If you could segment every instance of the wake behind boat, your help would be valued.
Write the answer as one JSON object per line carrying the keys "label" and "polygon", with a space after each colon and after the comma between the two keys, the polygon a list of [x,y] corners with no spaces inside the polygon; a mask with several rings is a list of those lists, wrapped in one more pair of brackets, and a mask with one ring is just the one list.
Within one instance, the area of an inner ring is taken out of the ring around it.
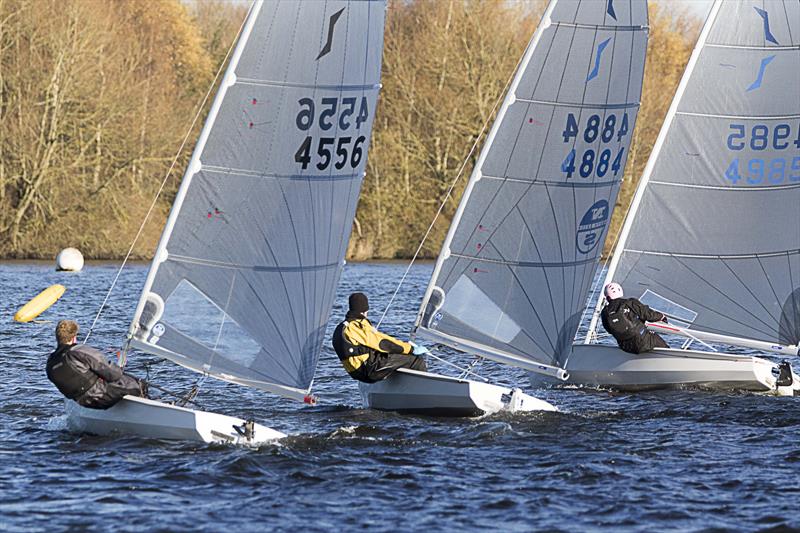
{"label": "wake behind boat", "polygon": [[800,68],[800,4],[779,0],[765,2],[717,0],[711,9],[645,169],[603,284],[616,280],[628,294],[669,317],[669,324],[649,324],[651,331],[680,336],[681,350],[661,350],[637,356],[598,344],[597,319],[604,300],[600,298],[584,344],[576,344],[562,363],[570,374],[569,383],[631,389],[662,386],[691,386],[790,393],[800,391],[800,381],[787,362],[780,365],[762,358],[725,353],[725,346],[736,346],[795,358],[800,340],[800,236],[797,207],[800,197],[800,94],[796,78]]}
{"label": "wake behind boat", "polygon": [[[366,162],[379,88],[386,4],[384,0],[311,2],[254,1],[190,161],[163,232],[129,330],[128,347],[144,351],[208,376],[312,404],[311,388],[337,284],[339,280]],[[68,402],[68,426],[93,433],[125,433],[150,437],[250,443],[284,437],[283,433],[240,419],[150,400],[127,397],[108,410],[90,410]]]}

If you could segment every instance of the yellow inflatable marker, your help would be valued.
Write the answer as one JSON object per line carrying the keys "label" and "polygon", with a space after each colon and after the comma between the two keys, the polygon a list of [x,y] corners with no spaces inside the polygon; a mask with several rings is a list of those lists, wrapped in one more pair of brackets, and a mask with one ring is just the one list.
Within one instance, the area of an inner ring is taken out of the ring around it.
{"label": "yellow inflatable marker", "polygon": [[14,320],[18,322],[29,322],[53,305],[64,293],[66,289],[63,285],[55,284],[46,289],[33,298],[21,308],[17,312],[14,316]]}

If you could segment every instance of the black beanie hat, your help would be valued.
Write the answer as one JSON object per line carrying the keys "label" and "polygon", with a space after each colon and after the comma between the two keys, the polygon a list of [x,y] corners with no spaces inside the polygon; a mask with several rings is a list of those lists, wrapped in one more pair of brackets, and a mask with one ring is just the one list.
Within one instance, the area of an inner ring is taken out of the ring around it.
{"label": "black beanie hat", "polygon": [[349,308],[351,312],[362,314],[369,310],[368,299],[366,295],[360,292],[357,292],[350,295],[349,300]]}

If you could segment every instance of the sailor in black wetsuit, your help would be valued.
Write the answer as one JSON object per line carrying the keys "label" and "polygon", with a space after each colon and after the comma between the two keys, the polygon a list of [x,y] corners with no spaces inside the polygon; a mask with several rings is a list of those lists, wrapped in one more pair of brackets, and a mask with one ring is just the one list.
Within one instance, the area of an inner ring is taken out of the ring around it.
{"label": "sailor in black wetsuit", "polygon": [[396,339],[377,330],[366,317],[369,307],[367,296],[362,293],[352,293],[349,298],[349,310],[344,321],[338,325],[333,335],[332,344],[345,369],[352,378],[367,383],[373,383],[383,380],[400,367],[421,371],[427,371],[426,363],[421,356],[429,352],[425,347]]}
{"label": "sailor in black wetsuit", "polygon": [[620,348],[625,352],[637,354],[651,351],[655,348],[669,348],[667,344],[660,336],[646,328],[645,321],[655,322],[660,321],[667,322],[667,317],[662,313],[653,310],[635,298],[624,298],[621,286],[614,281],[605,286],[604,294],[608,303],[601,312],[601,317],[604,328],[616,339]]}
{"label": "sailor in black wetsuit", "polygon": [[109,363],[101,352],[87,345],[77,345],[78,324],[71,320],[61,320],[56,328],[57,349],[48,357],[46,368],[48,379],[53,382],[63,395],[75,401],[82,406],[97,409],[106,409],[114,405],[126,395],[146,397],[146,383],[124,373],[120,367]]}

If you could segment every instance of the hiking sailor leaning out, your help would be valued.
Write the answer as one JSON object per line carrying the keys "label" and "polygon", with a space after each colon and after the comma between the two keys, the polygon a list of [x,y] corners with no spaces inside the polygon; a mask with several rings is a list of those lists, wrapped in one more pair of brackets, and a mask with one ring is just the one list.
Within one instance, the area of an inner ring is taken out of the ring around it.
{"label": "hiking sailor leaning out", "polygon": [[630,353],[637,354],[651,351],[655,348],[668,348],[667,343],[657,334],[648,330],[644,321],[656,322],[660,321],[667,322],[667,317],[662,313],[653,310],[635,298],[624,298],[621,286],[614,281],[605,286],[604,292],[607,302],[601,313],[602,325],[616,340],[623,351]]}
{"label": "hiking sailor leaning out", "polygon": [[57,323],[56,332],[57,348],[48,358],[46,365],[47,376],[64,396],[85,407],[99,409],[106,409],[114,405],[126,395],[146,397],[146,383],[124,373],[120,367],[109,363],[101,352],[89,346],[77,344],[78,324],[71,320],[62,320]]}
{"label": "hiking sailor leaning out", "polygon": [[352,293],[349,298],[349,310],[344,321],[340,323],[334,332],[332,342],[335,350],[345,369],[352,378],[367,383],[372,383],[383,380],[398,368],[408,368],[425,372],[427,368],[421,356],[430,352],[424,347],[408,342],[401,341],[378,331],[367,318],[369,306],[367,296],[362,293]]}

